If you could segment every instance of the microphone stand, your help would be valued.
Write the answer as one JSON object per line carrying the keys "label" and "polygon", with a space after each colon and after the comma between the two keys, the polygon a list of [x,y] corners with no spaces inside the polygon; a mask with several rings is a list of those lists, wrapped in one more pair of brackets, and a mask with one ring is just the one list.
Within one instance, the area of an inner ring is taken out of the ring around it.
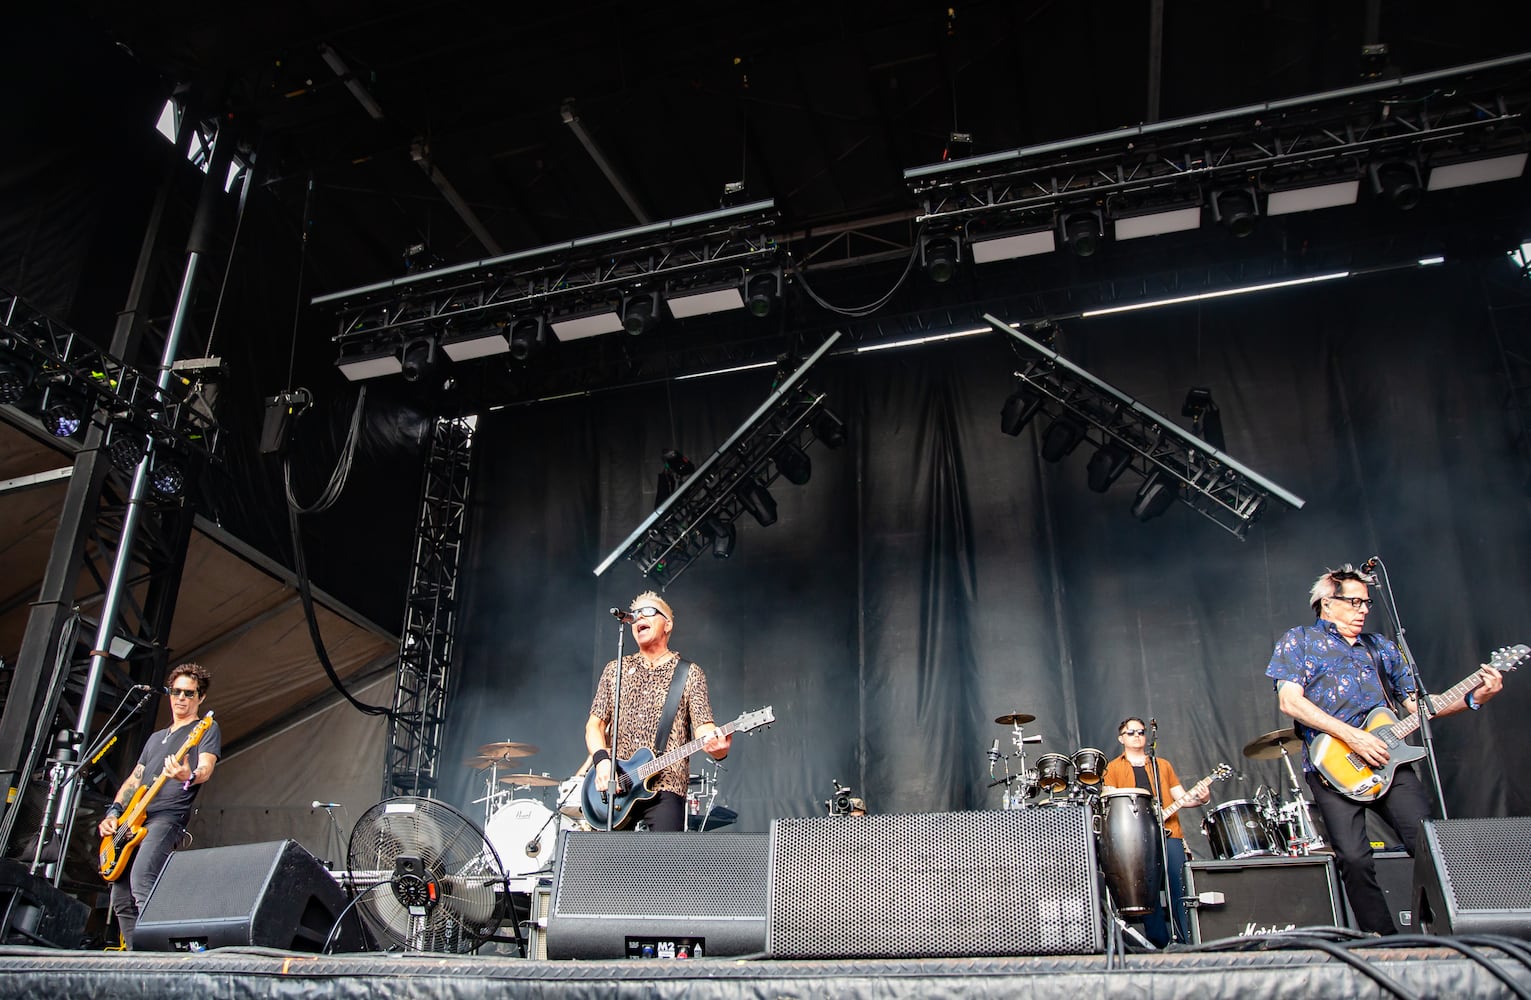
{"label": "microphone stand", "polygon": [[619,618],[616,659],[614,665],[613,700],[612,710],[610,775],[607,788],[607,804],[605,828],[607,832],[613,831],[614,810],[620,779],[620,769],[617,754],[620,715],[624,646],[627,623]]}
{"label": "microphone stand", "polygon": [[[1373,580],[1380,579],[1379,589],[1383,598],[1382,603],[1389,619],[1403,663],[1414,683],[1417,715],[1426,765],[1438,815],[1442,819],[1449,818],[1440,780],[1431,720],[1436,713],[1424,682],[1406,639],[1406,631],[1401,622],[1392,594],[1389,575],[1380,556],[1374,556],[1375,565],[1381,570],[1380,576],[1372,576]],[[1386,685],[1379,668],[1379,682],[1385,689]]]}
{"label": "microphone stand", "polygon": [[1167,843],[1168,833],[1165,827],[1161,797],[1161,785],[1156,756],[1157,734],[1157,725],[1154,721],[1150,723],[1152,731],[1146,746],[1149,776],[1153,801],[1153,814],[1156,821],[1161,859],[1161,871],[1163,876],[1160,891],[1160,900],[1166,914],[1171,942],[1183,944],[1181,934],[1174,910],[1173,882],[1170,874]]}

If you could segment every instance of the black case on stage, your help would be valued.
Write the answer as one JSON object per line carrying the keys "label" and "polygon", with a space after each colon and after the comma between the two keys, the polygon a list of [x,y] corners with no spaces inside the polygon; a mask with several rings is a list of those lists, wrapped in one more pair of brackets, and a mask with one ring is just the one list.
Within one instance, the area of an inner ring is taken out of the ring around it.
{"label": "black case on stage", "polygon": [[[1186,888],[1193,941],[1197,943],[1231,937],[1255,936],[1306,926],[1348,925],[1338,876],[1332,856],[1317,854],[1305,857],[1256,857],[1227,861],[1192,861],[1186,865]],[[1223,900],[1217,901],[1214,894],[1221,894]]]}

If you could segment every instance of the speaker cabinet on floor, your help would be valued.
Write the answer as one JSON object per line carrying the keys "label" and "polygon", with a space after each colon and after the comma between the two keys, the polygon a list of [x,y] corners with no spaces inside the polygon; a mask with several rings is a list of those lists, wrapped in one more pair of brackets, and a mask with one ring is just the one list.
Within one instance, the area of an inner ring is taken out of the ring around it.
{"label": "speaker cabinet on floor", "polygon": [[650,833],[565,831],[561,839],[545,940],[547,958],[698,957],[752,954],[764,951],[768,837],[764,834],[730,833]]}
{"label": "speaker cabinet on floor", "polygon": [[1186,865],[1186,888],[1193,941],[1197,943],[1231,937],[1254,936],[1307,926],[1345,926],[1346,920],[1336,868],[1330,855],[1314,855],[1306,857],[1254,857],[1229,861],[1192,861]]}
{"label": "speaker cabinet on floor", "polygon": [[1531,816],[1424,821],[1415,860],[1415,916],[1419,927],[1427,932],[1448,935],[1471,934],[1502,934],[1531,940]]}
{"label": "speaker cabinet on floor", "polygon": [[[133,940],[134,949],[150,951],[190,951],[237,945],[319,952],[347,903],[345,893],[327,869],[295,841],[287,840],[172,853],[139,916]],[[336,935],[333,951],[356,951],[363,943],[354,910]]]}
{"label": "speaker cabinet on floor", "polygon": [[767,952],[779,958],[919,957],[1084,954],[1103,950],[1095,852],[1089,813],[1079,806],[1003,811],[778,819],[771,828],[771,873]]}
{"label": "speaker cabinet on floor", "polygon": [[0,860],[0,930],[0,944],[47,946],[68,949],[79,948],[85,941],[90,908],[87,904],[61,891],[45,879],[30,874],[27,866],[13,860]]}

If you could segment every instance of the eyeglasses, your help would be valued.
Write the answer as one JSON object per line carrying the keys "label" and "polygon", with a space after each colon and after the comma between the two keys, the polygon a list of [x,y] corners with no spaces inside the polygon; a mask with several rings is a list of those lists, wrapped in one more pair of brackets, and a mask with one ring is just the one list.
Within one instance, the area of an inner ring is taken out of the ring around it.
{"label": "eyeglasses", "polygon": [[1363,606],[1370,611],[1374,603],[1373,599],[1356,596],[1349,596],[1337,595],[1325,599],[1349,604],[1354,609],[1361,609]]}
{"label": "eyeglasses", "polygon": [[175,698],[186,698],[188,699],[196,697],[198,693],[197,689],[191,689],[171,688],[168,692],[169,696]]}
{"label": "eyeglasses", "polygon": [[1128,729],[1122,731],[1122,735],[1129,736],[1137,736],[1146,735],[1146,729]]}
{"label": "eyeglasses", "polygon": [[634,615],[645,618],[651,618],[656,616],[668,618],[661,610],[656,607],[650,606],[645,606],[631,610]]}

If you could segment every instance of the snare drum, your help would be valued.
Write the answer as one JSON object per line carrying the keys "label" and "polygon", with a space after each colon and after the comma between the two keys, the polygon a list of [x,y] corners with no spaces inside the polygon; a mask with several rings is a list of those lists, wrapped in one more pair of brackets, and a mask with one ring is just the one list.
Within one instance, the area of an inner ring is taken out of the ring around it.
{"label": "snare drum", "polygon": [[1211,810],[1202,821],[1201,827],[1217,860],[1234,860],[1248,857],[1284,854],[1262,809],[1255,800],[1241,799],[1224,803]]}
{"label": "snare drum", "polygon": [[1129,915],[1148,914],[1157,907],[1163,876],[1158,826],[1149,791],[1132,787],[1115,789],[1100,796],[1103,810],[1099,830],[1099,858],[1102,871],[1120,912]]}
{"label": "snare drum", "polygon": [[496,810],[485,827],[485,838],[495,851],[505,875],[509,878],[531,875],[551,866],[556,856],[559,830],[573,827],[572,819],[560,816],[557,821],[550,822],[554,814],[539,802],[531,799],[515,799]]}
{"label": "snare drum", "polygon": [[1069,758],[1061,754],[1049,753],[1040,757],[1037,762],[1037,785],[1039,790],[1056,793],[1066,790],[1072,782],[1073,765]]}
{"label": "snare drum", "polygon": [[1106,765],[1106,758],[1103,752],[1096,748],[1086,747],[1077,751],[1072,758],[1076,779],[1081,785],[1092,786],[1101,782]]}

